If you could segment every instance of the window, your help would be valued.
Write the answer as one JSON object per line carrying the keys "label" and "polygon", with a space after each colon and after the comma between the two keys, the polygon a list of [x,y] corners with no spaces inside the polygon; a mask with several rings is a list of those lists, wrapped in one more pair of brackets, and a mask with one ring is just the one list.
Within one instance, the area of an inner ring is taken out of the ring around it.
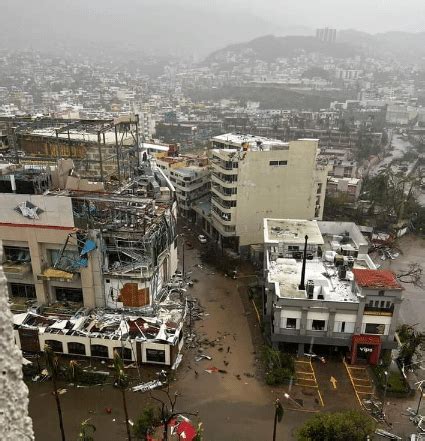
{"label": "window", "polygon": [[341,322],[341,332],[344,333],[345,331],[345,321]]}
{"label": "window", "polygon": [[91,356],[96,357],[107,358],[109,357],[108,348],[107,346],[103,345],[91,345]]}
{"label": "window", "polygon": [[116,351],[121,358],[121,359],[126,360],[131,360],[132,358],[132,352],[130,348],[120,347],[116,347],[115,346],[114,351]]}
{"label": "window", "polygon": [[82,355],[86,355],[86,352],[85,345],[81,343],[77,342],[69,342],[68,345],[68,353],[71,354]]}
{"label": "window", "polygon": [[34,285],[27,284],[11,283],[10,286],[10,295],[13,297],[18,297],[30,299],[34,299],[36,298],[36,294],[35,287]]}
{"label": "window", "polygon": [[296,329],[297,321],[297,319],[295,318],[287,318],[286,323],[286,328],[289,329]]}
{"label": "window", "polygon": [[322,331],[325,330],[326,321],[324,320],[312,320],[312,330],[318,331]]}
{"label": "window", "polygon": [[385,291],[384,290],[380,290],[378,293],[379,296],[384,296],[385,295]]}
{"label": "window", "polygon": [[378,324],[369,323],[365,324],[365,333],[368,334],[376,334],[383,335],[385,332],[385,325],[383,324]]}
{"label": "window", "polygon": [[285,160],[282,160],[278,161],[269,161],[269,165],[272,166],[285,166],[287,165],[287,161]]}
{"label": "window", "polygon": [[322,183],[318,183],[317,192],[317,194],[321,194],[322,190]]}
{"label": "window", "polygon": [[46,340],[44,345],[48,345],[54,352],[63,352],[63,346],[62,342],[55,340]]}
{"label": "window", "polygon": [[81,303],[83,302],[83,296],[82,289],[71,288],[63,287],[56,287],[55,290],[56,295],[56,299],[59,301],[67,301]]}
{"label": "window", "polygon": [[279,161],[269,161],[269,165],[272,166],[277,166],[279,165]]}
{"label": "window", "polygon": [[17,247],[5,246],[4,249],[4,253],[5,259],[6,261],[19,262],[25,263],[31,261],[29,248],[23,247]]}
{"label": "window", "polygon": [[147,362],[161,363],[165,363],[165,351],[163,350],[150,349],[146,349],[146,358]]}
{"label": "window", "polygon": [[283,166],[287,165],[287,161],[285,160],[281,160],[283,161],[279,161],[279,166]]}
{"label": "window", "polygon": [[295,245],[289,245],[288,247],[288,251],[297,251],[299,250],[299,246]]}

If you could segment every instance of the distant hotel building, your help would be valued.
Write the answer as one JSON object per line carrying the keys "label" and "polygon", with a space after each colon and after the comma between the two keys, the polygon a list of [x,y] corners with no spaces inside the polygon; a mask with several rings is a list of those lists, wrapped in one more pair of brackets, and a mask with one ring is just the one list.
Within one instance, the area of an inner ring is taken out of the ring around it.
{"label": "distant hotel building", "polygon": [[334,43],[336,40],[336,29],[333,29],[325,27],[327,28],[316,29],[316,38],[324,42],[330,43]]}

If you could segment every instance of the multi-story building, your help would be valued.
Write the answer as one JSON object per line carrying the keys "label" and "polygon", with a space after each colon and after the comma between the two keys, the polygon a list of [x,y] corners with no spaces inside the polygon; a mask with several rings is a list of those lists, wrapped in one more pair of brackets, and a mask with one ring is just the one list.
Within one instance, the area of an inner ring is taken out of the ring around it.
{"label": "multi-story building", "polygon": [[336,29],[329,28],[325,27],[327,28],[322,28],[316,29],[316,38],[320,40],[321,41],[329,43],[334,43],[336,40],[336,33],[337,33]]}
{"label": "multi-story building", "polygon": [[297,348],[299,354],[323,351],[340,351],[353,363],[361,358],[375,365],[382,349],[391,349],[397,346],[394,339],[402,297],[402,288],[391,271],[377,270],[367,253],[368,244],[356,225],[348,222],[328,222],[282,219],[264,219],[264,262],[266,285],[265,311],[270,323],[271,340],[274,344]]}
{"label": "multi-story building", "polygon": [[0,245],[3,251],[2,269],[6,277],[12,309],[20,313],[16,319],[16,340],[23,350],[34,351],[43,350],[46,339],[56,352],[112,358],[115,347],[126,348],[126,360],[173,364],[183,343],[180,337],[185,309],[183,299],[170,298],[169,283],[177,268],[176,216],[177,208],[173,187],[160,186],[167,181],[159,168],[152,168],[149,161],[144,161],[130,181],[121,186],[117,182],[108,184],[106,189],[102,183],[93,183],[77,176],[70,160],[61,160],[56,167],[32,168],[16,164],[3,166],[0,178]]}
{"label": "multi-story building", "polygon": [[194,219],[195,215],[192,206],[195,202],[209,194],[210,188],[210,171],[207,157],[192,156],[188,155],[171,157],[167,156],[166,153],[160,153],[156,155],[156,164],[170,180],[174,187],[178,206],[179,215],[189,219]]}
{"label": "multi-story building", "polygon": [[362,182],[361,179],[348,177],[343,177],[341,178],[329,176],[327,181],[326,196],[331,195],[329,196],[343,195],[346,197],[348,202],[355,202],[358,198],[360,194]]}
{"label": "multi-story building", "polygon": [[248,135],[227,134],[212,138],[212,168],[211,209],[209,215],[205,216],[205,209],[195,208],[199,219],[203,219],[210,224],[210,235],[224,246],[233,248],[244,253],[248,252],[250,245],[263,243],[263,219],[272,215],[276,217],[318,219],[322,218],[326,187],[327,165],[318,163],[318,140],[304,139],[287,143],[277,140]]}

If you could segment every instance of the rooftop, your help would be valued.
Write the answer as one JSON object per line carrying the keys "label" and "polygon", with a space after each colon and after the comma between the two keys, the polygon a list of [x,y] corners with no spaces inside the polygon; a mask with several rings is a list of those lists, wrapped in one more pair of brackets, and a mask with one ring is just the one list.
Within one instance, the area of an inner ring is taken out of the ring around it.
{"label": "rooftop", "polygon": [[230,143],[236,146],[247,146],[254,150],[270,150],[275,149],[281,147],[281,148],[285,147],[286,148],[289,144],[280,140],[247,134],[227,133],[228,134],[219,135],[212,138],[212,141]]}
{"label": "rooftop", "polygon": [[316,221],[287,219],[274,219],[266,218],[264,221],[264,226],[265,242],[283,242],[289,244],[293,243],[298,244],[305,241],[304,240],[306,234],[308,237],[308,243],[313,243],[319,245],[324,244],[323,238],[318,225]]}
{"label": "rooftop", "polygon": [[378,289],[383,288],[403,290],[402,286],[398,282],[394,273],[390,271],[386,270],[353,269],[353,272],[355,280],[358,286],[369,288],[376,288]]}

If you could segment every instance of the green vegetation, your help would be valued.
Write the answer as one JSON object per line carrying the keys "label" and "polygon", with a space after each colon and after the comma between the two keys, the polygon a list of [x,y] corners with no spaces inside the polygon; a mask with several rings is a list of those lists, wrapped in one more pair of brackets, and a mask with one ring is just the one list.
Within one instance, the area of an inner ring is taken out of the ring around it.
{"label": "green vegetation", "polygon": [[266,373],[265,380],[268,385],[277,385],[286,384],[295,376],[295,370],[293,357],[269,346],[264,346],[262,353],[263,361],[266,368]]}
{"label": "green vegetation", "polygon": [[366,440],[368,436],[374,433],[375,427],[375,422],[367,415],[360,411],[344,411],[346,412],[326,413],[321,413],[316,415],[305,424],[297,433],[297,441],[362,441]]}
{"label": "green vegetation", "polygon": [[151,433],[153,428],[157,426],[161,423],[161,419],[158,410],[152,407],[146,407],[142,412],[142,413],[136,421],[134,425],[133,432],[137,440],[145,441],[149,433]]}
{"label": "green vegetation", "polygon": [[78,441],[94,441],[94,439],[93,435],[96,430],[95,426],[89,422],[91,420],[87,419],[81,423],[79,437],[78,436]]}
{"label": "green vegetation", "polygon": [[398,359],[400,363],[406,366],[411,365],[414,359],[421,357],[421,351],[425,349],[425,334],[416,330],[415,326],[404,324],[397,329],[397,333],[399,337],[401,342],[401,346]]}
{"label": "green vegetation", "polygon": [[256,101],[260,102],[260,107],[269,109],[296,108],[300,109],[309,108],[316,111],[322,108],[328,108],[331,102],[339,99],[339,94],[335,92],[325,92],[303,93],[275,85],[270,85],[266,86],[263,85],[259,86],[226,86],[214,89],[208,88],[198,88],[186,89],[185,92],[190,98],[196,102],[203,101],[218,101],[221,99],[237,99],[242,105],[249,101]]}
{"label": "green vegetation", "polygon": [[[387,381],[387,393],[391,394],[400,395],[404,395],[408,393],[409,389],[407,384],[401,372],[398,368],[394,369],[391,369],[382,365],[380,366],[374,366],[372,369],[374,373],[379,389],[384,390]],[[388,373],[388,380],[386,380],[385,371],[389,372]]]}

